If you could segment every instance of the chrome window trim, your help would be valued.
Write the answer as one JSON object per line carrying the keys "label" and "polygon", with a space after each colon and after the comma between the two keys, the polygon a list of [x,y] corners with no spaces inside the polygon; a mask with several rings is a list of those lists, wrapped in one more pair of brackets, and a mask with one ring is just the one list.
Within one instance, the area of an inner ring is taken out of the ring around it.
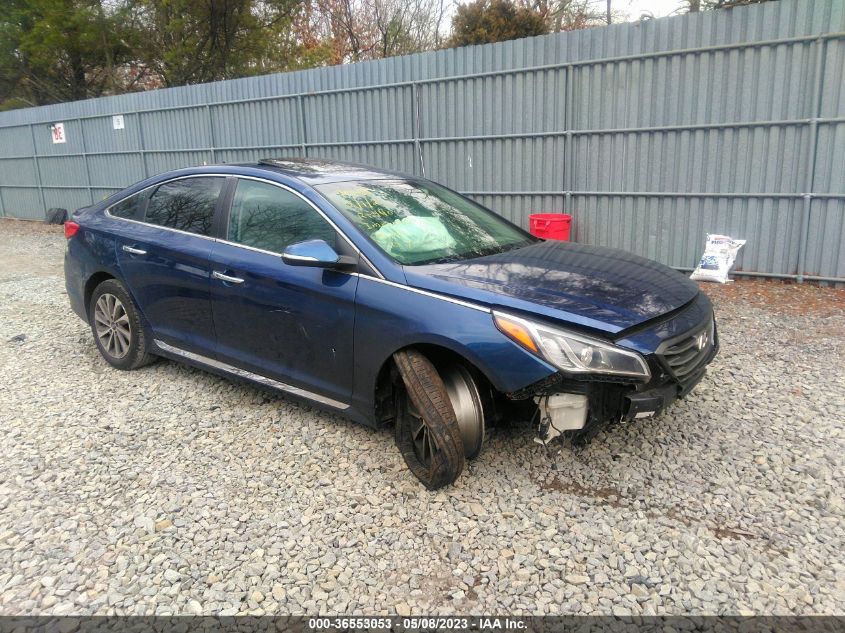
{"label": "chrome window trim", "polygon": [[350,405],[319,394],[272,379],[262,375],[253,373],[208,357],[173,346],[155,338],[153,343],[161,350],[225,372],[243,378],[250,380],[281,391],[302,397],[331,407],[340,410],[347,410]]}
{"label": "chrome window trim", "polygon": [[[302,199],[323,217],[375,272],[378,277],[356,273],[344,273],[367,279],[418,294],[445,301],[458,305],[483,312],[490,313],[490,308],[477,304],[457,299],[444,295],[420,289],[388,280],[384,276],[361,251],[353,241],[321,210],[314,203],[298,192],[283,184],[262,177],[219,173],[205,173],[179,176],[174,178],[150,185],[132,194],[136,195],[148,189],[181,179],[201,177],[230,177],[254,180],[277,186],[296,195]],[[110,215],[109,209],[130,196],[125,196],[105,209],[105,213],[108,217],[118,220],[175,232],[230,245],[265,254],[281,257],[283,254],[231,241],[227,239],[201,235],[168,227]]]}
{"label": "chrome window trim", "polygon": [[[278,253],[218,238],[211,236],[205,236],[172,228],[120,217],[110,216],[117,220],[120,220],[158,229],[168,230],[173,232],[203,239],[218,243],[224,244],[268,255],[282,259],[283,255]],[[382,281],[382,279],[366,275],[362,275],[356,272],[340,270],[336,270],[335,273],[351,276],[363,276],[378,281]]]}
{"label": "chrome window trim", "polygon": [[[178,176],[155,183],[149,185],[114,202],[105,209],[107,212],[114,206],[133,196],[137,195],[148,190],[162,185],[180,180],[192,178],[209,177],[215,178],[216,177],[228,178],[233,176],[232,174],[218,173],[204,173],[200,174],[190,174]],[[116,219],[125,220],[128,218],[122,218],[109,214],[110,217],[114,217]],[[142,224],[149,224],[145,222],[138,222]],[[160,226],[154,225],[150,224],[151,226]],[[170,228],[168,227],[160,227],[163,228]]]}
{"label": "chrome window trim", "polygon": [[[216,241],[216,237],[209,235],[205,235],[143,221],[135,220],[112,215],[110,209],[125,200],[133,196],[138,195],[155,187],[185,179],[202,177],[219,178],[227,178],[231,176],[227,174],[211,173],[209,174],[192,174],[180,176],[152,184],[129,195],[124,197],[105,208],[104,213],[109,218],[164,230],[209,240]],[[224,190],[221,189],[221,195]]]}
{"label": "chrome window trim", "polygon": [[[105,209],[105,214],[110,218],[158,228],[184,234],[190,235],[255,251],[281,257],[282,253],[274,252],[225,239],[212,236],[206,236],[165,226],[114,216],[110,212],[111,208],[132,196],[137,195],[154,187],[158,187],[164,184],[190,178],[207,177],[221,177],[253,180],[276,186],[299,197],[320,215],[355,251],[377,275],[379,279],[385,279],[383,274],[337,224],[310,200],[300,193],[283,184],[269,179],[256,176],[218,173],[204,173],[179,176],[153,184],[120,199]],[[226,229],[228,236],[228,225]]]}
{"label": "chrome window trim", "polygon": [[[487,313],[492,313],[490,308],[451,297],[413,287],[406,284],[402,284],[381,278],[349,271],[338,270],[337,273],[371,280],[375,282],[406,290],[418,294],[445,301]],[[188,235],[253,251],[281,258],[283,254],[225,240],[183,231],[123,218],[114,218],[116,219],[156,228],[160,228]]]}
{"label": "chrome window trim", "polygon": [[269,255],[276,257],[281,258],[283,254],[276,252],[244,244],[243,244],[220,238],[215,238],[215,241],[219,243],[237,247],[256,252]]}
{"label": "chrome window trim", "polygon": [[208,240],[213,242],[217,241],[216,237],[203,235],[169,227],[131,219],[127,218],[123,218],[116,216],[112,216],[106,208],[105,213],[109,218],[121,221],[128,222],[148,227],[169,231],[176,233]]}
{"label": "chrome window trim", "polygon": [[491,313],[491,309],[482,305],[458,299],[445,295],[413,287],[406,284],[401,284],[385,279],[378,279],[362,275],[361,279],[368,279],[373,281],[379,283],[406,290],[410,292],[441,300],[472,309],[487,313]]}

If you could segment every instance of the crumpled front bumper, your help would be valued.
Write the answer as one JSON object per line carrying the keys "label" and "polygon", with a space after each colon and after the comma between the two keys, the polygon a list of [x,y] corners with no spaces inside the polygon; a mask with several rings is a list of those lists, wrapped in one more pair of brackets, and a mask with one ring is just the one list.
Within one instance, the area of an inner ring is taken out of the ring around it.
{"label": "crumpled front bumper", "polygon": [[[583,428],[576,432],[576,436],[588,440],[603,426],[610,423],[624,422],[658,416],[676,400],[689,394],[704,377],[708,365],[718,353],[719,347],[718,337],[714,336],[709,353],[705,354],[697,368],[680,381],[668,371],[664,362],[657,353],[646,356],[653,378],[647,383],[632,383],[627,379],[594,376],[586,377],[574,377],[560,372],[516,392],[506,394],[511,400],[539,399],[542,403],[542,397],[561,393],[582,395],[586,397],[588,410],[587,421]],[[541,428],[541,438],[545,434]]]}
{"label": "crumpled front bumper", "polygon": [[625,394],[620,421],[626,421],[657,416],[677,399],[682,398],[692,391],[706,373],[706,367],[704,367],[689,380],[682,384],[672,380],[662,385],[652,387],[644,391],[633,391]]}

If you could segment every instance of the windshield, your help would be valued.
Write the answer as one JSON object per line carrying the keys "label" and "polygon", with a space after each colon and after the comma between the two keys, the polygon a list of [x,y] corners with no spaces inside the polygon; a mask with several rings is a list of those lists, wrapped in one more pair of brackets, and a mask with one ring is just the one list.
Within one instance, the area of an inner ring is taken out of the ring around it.
{"label": "windshield", "polygon": [[535,238],[507,222],[492,212],[459,195],[433,183],[398,180],[369,180],[326,184],[315,187],[390,256],[403,265],[416,265],[457,261],[502,252],[534,243]]}

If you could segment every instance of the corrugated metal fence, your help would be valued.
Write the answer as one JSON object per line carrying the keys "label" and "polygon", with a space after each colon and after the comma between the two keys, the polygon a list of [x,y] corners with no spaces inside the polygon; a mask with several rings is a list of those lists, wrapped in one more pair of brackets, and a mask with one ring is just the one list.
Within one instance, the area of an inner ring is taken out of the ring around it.
{"label": "corrugated metal fence", "polygon": [[[45,207],[82,207],[148,175],[182,166],[293,154],[352,160],[428,176],[464,192],[525,227],[531,212],[567,212],[574,215],[574,240],[625,248],[682,269],[695,265],[707,232],[722,232],[749,240],[736,268],[761,275],[845,281],[845,2],[841,0],[782,0],[766,4],[344,66],[222,82],[0,113],[0,215],[42,219]],[[50,125],[63,122],[67,142],[54,145]],[[123,115],[123,129],[115,129],[113,115]]]}

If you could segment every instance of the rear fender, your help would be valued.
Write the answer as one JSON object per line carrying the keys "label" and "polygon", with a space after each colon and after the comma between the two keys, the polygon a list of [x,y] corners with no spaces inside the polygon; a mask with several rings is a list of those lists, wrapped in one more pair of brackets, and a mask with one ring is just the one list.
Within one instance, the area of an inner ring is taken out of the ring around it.
{"label": "rear fender", "polygon": [[[123,284],[137,306],[139,305],[131,287],[126,283],[118,264],[117,255],[117,239],[108,233],[105,226],[100,230],[100,225],[107,223],[107,219],[95,213],[87,212],[82,219],[86,220],[77,234],[69,241],[66,265],[66,280],[69,288],[73,287],[78,296],[86,322],[88,318],[90,294],[95,286],[91,286],[92,281],[108,277],[115,278]],[[149,332],[149,324],[143,312],[139,307],[139,312],[145,327]]]}

